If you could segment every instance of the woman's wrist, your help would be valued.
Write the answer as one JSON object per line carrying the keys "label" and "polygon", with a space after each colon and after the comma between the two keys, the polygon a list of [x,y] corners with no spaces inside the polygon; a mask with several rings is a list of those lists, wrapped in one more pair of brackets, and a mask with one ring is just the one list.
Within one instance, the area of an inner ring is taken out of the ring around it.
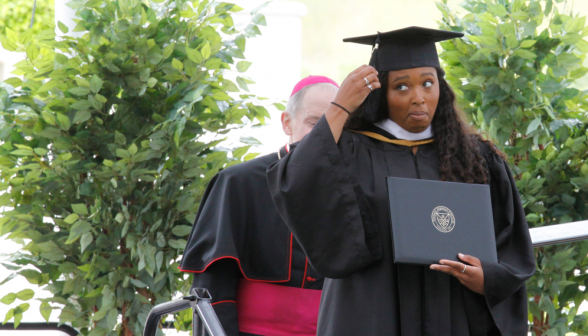
{"label": "woman's wrist", "polygon": [[325,117],[328,123],[336,143],[339,139],[349,116],[348,113],[341,109],[341,108],[331,104],[325,113]]}
{"label": "woman's wrist", "polygon": [[338,107],[347,113],[349,117],[351,114],[351,112],[343,106],[335,102],[331,102],[331,104]]}

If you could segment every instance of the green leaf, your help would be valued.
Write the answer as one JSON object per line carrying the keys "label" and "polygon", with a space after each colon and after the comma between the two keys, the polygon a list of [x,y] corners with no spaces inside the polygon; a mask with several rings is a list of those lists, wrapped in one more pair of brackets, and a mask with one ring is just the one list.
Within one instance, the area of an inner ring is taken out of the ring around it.
{"label": "green leaf", "polygon": [[227,101],[231,100],[231,97],[229,95],[224,92],[220,91],[216,92],[212,95],[213,99],[214,99],[218,101]]}
{"label": "green leaf", "polygon": [[147,81],[147,86],[151,88],[152,88],[157,84],[158,80],[156,78],[152,77]]}
{"label": "green leaf", "polygon": [[43,117],[43,118],[47,123],[51,125],[55,125],[56,124],[56,120],[54,115],[46,111],[42,111],[41,113]]}
{"label": "green leaf", "polygon": [[201,52],[202,56],[204,59],[208,59],[211,55],[211,47],[209,43],[210,42],[206,42],[204,46],[202,47]]}
{"label": "green leaf", "polygon": [[0,285],[2,285],[6,283],[17,276],[18,276],[18,273],[14,273],[10,275],[0,282]]}
{"label": "green leaf", "polygon": [[115,219],[118,223],[122,223],[122,222],[124,219],[124,215],[122,213],[118,213],[115,218]]}
{"label": "green leaf", "polygon": [[201,54],[198,50],[187,47],[186,48],[186,52],[188,59],[189,59],[197,64],[202,62],[203,58]]}
{"label": "green leaf", "polygon": [[91,242],[92,244],[93,238],[93,236],[91,232],[87,232],[83,234],[82,233],[80,242],[81,248],[81,252],[83,253],[84,251]]}
{"label": "green leaf", "polygon": [[245,61],[241,61],[237,63],[237,68],[239,72],[246,72],[249,67],[250,67],[252,63],[250,62]]}
{"label": "green leaf", "polygon": [[156,265],[156,271],[158,271],[160,270],[163,263],[163,251],[158,251],[155,257]]}
{"label": "green leaf", "polygon": [[528,17],[529,17],[527,13],[523,11],[518,11],[516,12],[511,14],[511,18],[512,17],[517,20],[521,20],[520,21],[528,19]]}
{"label": "green leaf", "polygon": [[27,58],[31,61],[35,61],[38,57],[40,53],[40,51],[39,47],[33,44],[31,44],[27,47],[26,52]]}
{"label": "green leaf", "polygon": [[49,320],[51,313],[53,309],[48,302],[44,301],[43,301],[40,306],[40,312],[46,322],[49,322]]}
{"label": "green leaf", "polygon": [[506,8],[501,4],[492,4],[488,5],[488,8],[492,14],[496,16],[501,17],[505,16],[507,13]]}
{"label": "green leaf", "polygon": [[8,294],[7,294],[3,297],[0,300],[0,302],[7,305],[11,304],[16,300],[17,296],[17,294],[15,293],[10,293]]}
{"label": "green leaf", "polygon": [[534,45],[538,41],[534,40],[525,40],[521,42],[521,48],[529,48]]}
{"label": "green leaf", "polygon": [[0,34],[0,43],[1,43],[3,48],[9,51],[16,51],[17,47],[18,48],[17,44],[13,41],[10,40],[4,36],[1,36]]}
{"label": "green leaf", "polygon": [[138,151],[138,147],[133,143],[128,149],[128,151],[131,155],[135,155]]}
{"label": "green leaf", "polygon": [[34,155],[32,150],[26,149],[19,149],[11,152],[12,155],[25,156],[32,156]]}
{"label": "green leaf", "polygon": [[72,204],[71,206],[73,211],[77,214],[82,215],[88,215],[88,213],[87,208],[85,204]]}
{"label": "green leaf", "polygon": [[179,249],[183,250],[185,247],[187,242],[185,240],[181,239],[177,240],[173,239],[169,239],[171,240],[168,240],[168,245],[173,248],[175,249]]}
{"label": "green leaf", "polygon": [[236,37],[235,42],[238,48],[243,52],[245,51],[246,44],[246,40],[245,36],[241,34]]}
{"label": "green leaf", "polygon": [[87,297],[95,297],[101,294],[104,288],[105,287],[98,287],[94,289],[91,292],[84,296]]}
{"label": "green leaf", "polygon": [[25,301],[29,300],[34,297],[34,291],[30,289],[26,289],[19,291],[16,295],[16,297],[20,300]]}
{"label": "green leaf", "polygon": [[147,56],[147,60],[151,63],[156,65],[164,59],[162,55],[160,53],[153,51],[151,52],[149,52]]}
{"label": "green leaf", "polygon": [[120,145],[126,145],[127,140],[126,139],[125,135],[117,131],[115,131],[115,142]]}
{"label": "green leaf", "polygon": [[78,111],[77,111],[73,120],[74,125],[75,124],[78,124],[86,121],[91,118],[91,114],[90,111],[86,110],[80,110]]}
{"label": "green leaf", "polygon": [[172,42],[164,48],[162,58],[165,59],[169,58],[172,54],[175,46],[175,43]]}
{"label": "green leaf", "polygon": [[134,286],[140,288],[144,288],[148,286],[143,282],[137,279],[135,279],[131,278],[130,281]]}
{"label": "green leaf", "polygon": [[562,89],[562,87],[560,83],[554,80],[550,80],[539,84],[541,88],[541,90],[545,93],[552,93]]}
{"label": "green leaf", "polygon": [[92,226],[88,223],[84,221],[78,221],[71,227],[69,236],[66,242],[66,244],[71,244],[75,242],[80,236],[90,231]]}
{"label": "green leaf", "polygon": [[274,103],[273,105],[280,111],[285,111],[286,109],[286,108],[283,104],[279,103]]}
{"label": "green leaf", "polygon": [[252,22],[258,25],[266,26],[267,24],[266,20],[264,15],[260,14],[257,14],[252,18]]}
{"label": "green leaf", "polygon": [[108,312],[108,310],[99,310],[99,311],[95,313],[92,317],[92,320],[96,321],[100,321],[101,320],[105,317]]}
{"label": "green leaf", "polygon": [[518,56],[524,59],[532,59],[536,58],[536,54],[533,53],[533,52],[523,49],[519,49],[515,51],[514,55]]}
{"label": "green leaf", "polygon": [[41,284],[43,281],[43,277],[41,273],[35,270],[30,269],[27,269],[20,271],[17,273],[25,277],[29,283],[34,284]]}
{"label": "green leaf", "polygon": [[526,135],[528,135],[535,131],[541,124],[541,119],[539,118],[535,119],[529,124],[529,125],[526,132]]}
{"label": "green leaf", "polygon": [[[78,110],[83,110],[88,109],[92,106],[91,105],[88,101],[88,100],[83,99],[85,100],[80,100],[69,106],[72,108]],[[59,117],[60,113],[57,113],[58,119],[59,121]]]}
{"label": "green leaf", "polygon": [[78,96],[84,96],[89,94],[90,93],[90,89],[86,87],[75,87],[68,90],[68,92]]}
{"label": "green leaf", "polygon": [[182,71],[184,67],[182,62],[174,58],[172,61],[172,66],[176,69],[180,71]]}
{"label": "green leaf", "polygon": [[51,90],[57,86],[58,82],[54,80],[50,80],[42,85],[41,86],[38,90],[37,88],[37,93],[43,93]]}
{"label": "green leaf", "polygon": [[71,224],[72,224],[79,219],[79,215],[75,213],[68,215],[64,220],[66,223]]}
{"label": "green leaf", "polygon": [[65,34],[67,34],[69,31],[68,27],[60,21],[58,21],[58,26],[61,32]]}
{"label": "green leaf", "polygon": [[179,226],[175,226],[172,230],[172,233],[177,236],[184,236],[189,235],[192,229],[192,226],[184,225],[177,225]]}
{"label": "green leaf", "polygon": [[70,126],[71,128],[71,123],[68,116],[60,113],[57,113],[57,121],[61,129],[65,131],[69,130]]}
{"label": "green leaf", "polygon": [[260,155],[260,153],[247,153],[249,154],[245,155],[244,159],[243,159],[244,161],[248,161],[253,159]]}
{"label": "green leaf", "polygon": [[92,92],[96,94],[97,93],[100,91],[103,85],[103,80],[96,75],[93,75],[90,81],[90,85],[89,87]]}

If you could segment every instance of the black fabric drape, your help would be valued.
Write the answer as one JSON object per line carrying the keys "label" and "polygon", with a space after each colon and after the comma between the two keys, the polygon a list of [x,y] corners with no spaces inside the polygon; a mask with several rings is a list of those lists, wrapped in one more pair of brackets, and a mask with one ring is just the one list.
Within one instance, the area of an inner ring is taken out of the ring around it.
{"label": "black fabric drape", "polygon": [[[299,244],[291,238],[291,234],[275,207],[268,188],[266,177],[266,168],[280,158],[274,153],[223,170],[213,178],[207,188],[185,250],[180,267],[182,271],[193,273],[193,287],[207,288],[211,294],[214,308],[228,336],[244,336],[249,334],[239,333],[238,316],[236,304],[239,279],[244,276],[248,279],[265,281],[279,285],[316,290],[322,290],[324,278],[320,275],[308,264],[307,259]],[[287,154],[286,150],[281,148],[281,158]]]}

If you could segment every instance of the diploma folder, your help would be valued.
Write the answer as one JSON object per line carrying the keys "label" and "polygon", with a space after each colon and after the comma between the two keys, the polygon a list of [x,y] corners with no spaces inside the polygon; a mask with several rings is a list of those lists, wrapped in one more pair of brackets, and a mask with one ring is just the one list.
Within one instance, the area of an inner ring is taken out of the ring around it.
{"label": "diploma folder", "polygon": [[394,256],[394,263],[425,264],[436,264],[442,259],[459,261],[458,252],[476,257],[482,261],[497,262],[497,255],[489,185],[472,184],[392,177],[387,177]]}

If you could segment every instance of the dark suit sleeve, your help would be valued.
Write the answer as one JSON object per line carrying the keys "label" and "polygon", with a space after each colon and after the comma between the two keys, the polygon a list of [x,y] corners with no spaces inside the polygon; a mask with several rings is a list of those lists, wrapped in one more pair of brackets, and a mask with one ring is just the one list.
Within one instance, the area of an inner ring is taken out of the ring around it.
{"label": "dark suit sleeve", "polygon": [[316,271],[328,278],[344,278],[381,258],[382,248],[376,224],[367,201],[353,174],[353,168],[349,166],[353,140],[350,134],[344,132],[338,144],[335,142],[327,121],[323,116],[311,132],[299,144],[292,152],[268,168],[267,174],[270,191],[278,210],[308,257],[311,264]]}
{"label": "dark suit sleeve", "polygon": [[211,264],[204,273],[194,273],[192,288],[207,288],[211,295],[213,307],[224,329],[227,336],[239,336],[239,330],[237,308],[236,304],[237,290],[240,275],[240,271],[235,261],[231,259],[222,259]]}
{"label": "dark suit sleeve", "polygon": [[494,153],[488,153],[486,157],[489,169],[490,185],[498,260],[497,264],[481,261],[484,273],[484,289],[486,301],[499,328],[513,321],[521,320],[526,322],[527,312],[525,281],[535,273],[535,260],[526,217],[514,179],[506,162],[501,157]]}

